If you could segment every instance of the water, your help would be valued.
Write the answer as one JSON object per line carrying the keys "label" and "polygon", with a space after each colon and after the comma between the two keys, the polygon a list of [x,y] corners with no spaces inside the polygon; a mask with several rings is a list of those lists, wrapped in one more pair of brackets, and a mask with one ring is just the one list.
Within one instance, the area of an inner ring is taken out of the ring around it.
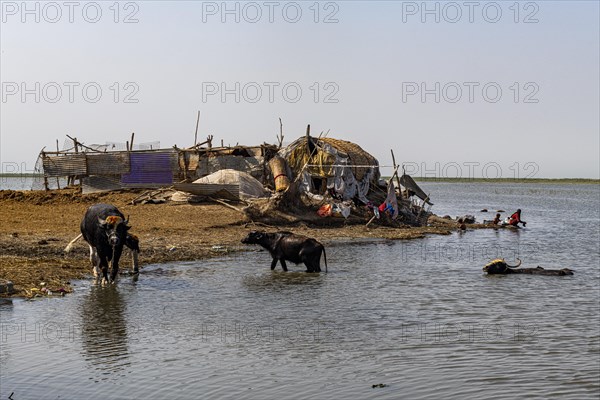
{"label": "water", "polygon": [[[73,295],[27,302],[19,300],[1,306],[0,399],[15,393],[14,398],[246,398],[250,399],[291,398],[337,399],[342,398],[486,398],[490,399],[535,398],[597,399],[600,392],[600,248],[600,194],[598,186],[572,185],[443,184],[429,183],[423,185],[432,195],[438,213],[456,215],[471,213],[482,219],[481,208],[522,209],[528,227],[519,231],[482,230],[405,242],[360,241],[328,243],[329,274],[307,275],[299,265],[287,273],[269,271],[270,256],[263,251],[250,251],[213,260],[146,266],[136,284],[125,277],[114,287],[101,288],[88,281],[79,282]],[[576,271],[574,276],[558,277],[516,275],[500,277],[482,275],[481,267],[495,256],[523,259],[525,266],[570,267]]]}
{"label": "water", "polygon": [[[36,178],[27,176],[22,177],[12,176],[0,176],[0,190],[31,190],[33,186],[34,182]],[[43,189],[43,183],[42,186],[40,189]]]}
{"label": "water", "polygon": [[[15,190],[19,191],[40,190],[45,190],[45,185],[43,177],[39,176],[0,176],[0,190]],[[48,178],[46,183],[47,183],[50,190],[67,187],[67,178],[63,177],[55,178]]]}

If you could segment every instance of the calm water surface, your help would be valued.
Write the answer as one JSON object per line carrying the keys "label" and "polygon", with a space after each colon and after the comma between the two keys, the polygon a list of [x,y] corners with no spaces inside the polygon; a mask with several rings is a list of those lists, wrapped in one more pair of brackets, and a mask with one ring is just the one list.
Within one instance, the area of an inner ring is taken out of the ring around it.
{"label": "calm water surface", "polygon": [[17,177],[13,176],[9,177],[5,176],[0,176],[0,190],[31,190],[34,183],[34,177]]}
{"label": "calm water surface", "polygon": [[[286,273],[269,270],[270,255],[262,251],[251,251],[205,261],[145,266],[136,284],[125,277],[115,286],[101,288],[88,281],[78,282],[75,293],[66,297],[29,301],[16,300],[0,306],[0,398],[59,398],[250,398],[338,399],[343,398],[483,398],[490,399],[527,398],[597,399],[600,394],[600,193],[598,185],[422,184],[432,196],[437,214],[474,214],[480,220],[494,215],[479,213],[480,208],[512,210],[521,208],[528,227],[517,231],[476,231],[404,242],[373,241],[328,243],[329,274],[306,275],[299,266]],[[498,256],[523,259],[525,266],[569,267],[577,271],[572,277],[515,276],[489,277],[482,274],[483,264]]]}

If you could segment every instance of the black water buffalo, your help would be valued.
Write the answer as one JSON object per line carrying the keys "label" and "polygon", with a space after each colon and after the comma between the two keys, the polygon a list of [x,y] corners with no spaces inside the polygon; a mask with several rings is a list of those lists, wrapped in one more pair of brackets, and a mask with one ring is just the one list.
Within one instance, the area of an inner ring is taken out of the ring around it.
{"label": "black water buffalo", "polygon": [[[134,255],[134,273],[137,268],[136,256],[139,249],[139,242],[136,237],[131,235],[128,237],[128,221],[120,211],[115,206],[101,203],[90,206],[86,212],[80,226],[81,232],[84,239],[90,246],[90,257],[94,267],[94,275],[97,276],[100,269],[103,277],[102,283],[114,282],[118,273],[118,264],[122,251],[124,245],[129,244],[133,251]],[[112,264],[110,280],[108,274],[108,264],[112,259]]]}
{"label": "black water buffalo", "polygon": [[[137,236],[128,232],[125,242],[125,246],[131,249],[133,272],[136,275],[139,271],[139,255],[140,249],[139,244],[139,240]],[[90,260],[93,268],[97,266],[98,258],[97,251],[95,247],[90,246]],[[65,247],[64,252],[69,253],[72,249],[76,242],[84,236],[81,233],[75,238]]]}
{"label": "black water buffalo", "polygon": [[251,231],[241,242],[245,244],[257,244],[268,250],[273,258],[270,269],[274,270],[278,261],[280,261],[284,271],[287,271],[286,261],[290,261],[296,264],[303,263],[307,266],[307,272],[321,272],[320,264],[321,254],[324,256],[326,271],[327,273],[327,262],[325,250],[323,245],[315,239],[282,231],[273,233],[269,233],[262,231]]}
{"label": "black water buffalo", "polygon": [[558,270],[547,270],[541,267],[533,268],[518,268],[521,264],[521,259],[516,259],[520,262],[515,266],[510,266],[502,259],[496,259],[487,264],[483,269],[483,271],[489,274],[518,274],[516,273],[527,274],[541,275],[558,276],[573,275],[573,271],[567,268],[565,268]]}

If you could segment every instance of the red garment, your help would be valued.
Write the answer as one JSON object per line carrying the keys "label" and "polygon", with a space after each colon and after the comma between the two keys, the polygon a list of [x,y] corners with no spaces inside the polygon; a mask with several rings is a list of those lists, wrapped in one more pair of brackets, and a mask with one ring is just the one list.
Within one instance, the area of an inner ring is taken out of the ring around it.
{"label": "red garment", "polygon": [[512,214],[509,219],[509,224],[515,226],[517,226],[519,222],[521,222],[519,214],[516,212]]}

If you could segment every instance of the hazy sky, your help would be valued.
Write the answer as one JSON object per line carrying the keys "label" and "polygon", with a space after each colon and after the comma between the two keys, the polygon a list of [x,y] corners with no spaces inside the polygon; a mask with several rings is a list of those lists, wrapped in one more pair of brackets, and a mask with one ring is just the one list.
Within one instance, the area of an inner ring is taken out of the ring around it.
{"label": "hazy sky", "polygon": [[250,145],[276,141],[281,116],[286,143],[302,135],[310,122],[313,135],[329,131],[328,136],[357,142],[385,165],[391,165],[390,148],[413,175],[479,177],[600,177],[599,26],[600,13],[598,1],[476,2],[365,2],[357,1],[313,2],[157,2],[39,2],[3,1],[1,31],[1,160],[3,173],[32,170],[40,148],[54,149],[58,138],[62,147],[66,133],[86,143],[125,142],[134,131],[138,142],[160,141],[162,147],[193,145],[197,109],[202,111],[198,138],[213,134],[217,143]]}

